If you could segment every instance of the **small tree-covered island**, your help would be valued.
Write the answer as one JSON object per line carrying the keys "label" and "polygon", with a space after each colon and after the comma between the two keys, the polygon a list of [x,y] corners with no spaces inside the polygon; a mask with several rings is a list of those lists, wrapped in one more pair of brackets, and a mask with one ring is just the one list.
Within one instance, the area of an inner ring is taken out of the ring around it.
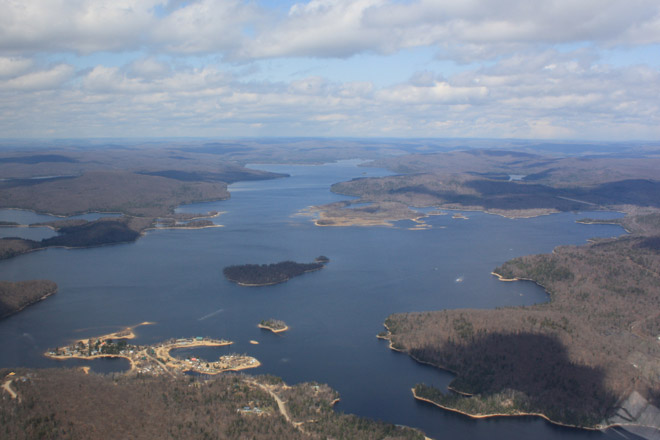
{"label": "small tree-covered island", "polygon": [[328,257],[322,256],[318,256],[313,263],[299,263],[292,261],[285,261],[277,263],[265,264],[255,264],[233,265],[224,268],[223,273],[227,279],[242,286],[267,286],[285,282],[294,277],[299,276],[305,273],[322,269],[326,263],[330,261]]}
{"label": "small tree-covered island", "polygon": [[280,320],[272,319],[262,320],[258,325],[259,328],[270,331],[274,333],[279,333],[287,331],[289,328],[285,322]]}

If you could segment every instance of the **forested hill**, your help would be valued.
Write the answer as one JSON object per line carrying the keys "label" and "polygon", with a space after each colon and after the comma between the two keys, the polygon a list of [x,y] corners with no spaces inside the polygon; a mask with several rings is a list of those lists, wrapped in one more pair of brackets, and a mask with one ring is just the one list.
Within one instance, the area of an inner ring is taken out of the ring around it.
{"label": "forested hill", "polygon": [[[660,360],[660,314],[657,306],[660,301],[660,214],[647,214],[615,221],[623,224],[633,233],[616,239],[602,239],[583,246],[562,246],[547,254],[516,258],[493,270],[504,281],[531,280],[545,287],[550,296],[548,303],[531,306],[481,310],[464,309],[391,315],[385,323],[389,331],[385,336],[390,339],[393,347],[407,352],[417,359],[457,372],[457,376],[451,385],[454,390],[473,395],[469,397],[452,392],[448,393],[420,384],[415,389],[416,396],[432,401],[442,407],[475,416],[506,414],[541,414],[558,423],[587,427],[599,427],[622,423],[645,424],[643,406],[660,406],[660,387],[657,377]],[[633,419],[624,421],[626,413],[636,414]]]}

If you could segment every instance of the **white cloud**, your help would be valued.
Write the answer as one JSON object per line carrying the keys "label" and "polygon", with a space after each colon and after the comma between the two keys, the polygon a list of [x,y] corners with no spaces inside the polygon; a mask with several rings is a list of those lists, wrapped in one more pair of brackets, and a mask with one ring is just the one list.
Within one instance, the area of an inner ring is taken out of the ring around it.
{"label": "white cloud", "polygon": [[326,122],[340,122],[349,119],[349,115],[341,114],[334,113],[332,114],[322,114],[313,116],[311,119],[315,121]]}
{"label": "white cloud", "polygon": [[464,103],[482,99],[488,95],[488,88],[482,86],[466,87],[457,87],[444,82],[435,82],[431,85],[418,86],[411,84],[404,84],[380,91],[377,96],[384,101],[405,104],[445,104]]}
{"label": "white cloud", "polygon": [[[149,93],[155,94],[170,93],[187,93],[192,99],[194,94],[205,94],[217,92],[218,88],[227,85],[231,80],[231,76],[212,68],[195,69],[189,68],[174,72],[167,70],[158,70],[158,75],[154,75],[152,63],[148,62],[149,68],[140,75],[139,69],[135,69],[135,62],[125,69],[117,67],[107,67],[100,65],[91,70],[83,79],[83,88],[90,93],[144,94]],[[139,60],[138,66],[144,67]]]}
{"label": "white cloud", "polygon": [[259,24],[262,19],[262,13],[251,3],[238,0],[200,0],[188,3],[160,20],[154,25],[150,37],[155,44],[163,44],[168,51],[179,53],[193,53],[219,51],[230,51],[240,45],[243,40],[249,38],[249,32],[251,27]]}
{"label": "white cloud", "polygon": [[107,50],[130,50],[140,46],[143,42],[143,31],[151,27],[154,20],[153,11],[155,6],[161,4],[164,0],[50,0],[46,1],[30,0],[3,0],[0,5],[0,51],[7,53],[25,52],[29,53],[51,51],[73,51],[83,53]]}
{"label": "white cloud", "polygon": [[60,64],[46,70],[31,72],[20,75],[0,83],[0,87],[4,89],[19,91],[33,91],[57,88],[73,77],[74,69],[71,65]]}
{"label": "white cloud", "polygon": [[[317,76],[283,82],[252,82],[215,68],[166,65],[170,69],[138,71],[143,59],[118,67],[98,66],[81,74],[81,80],[59,88],[58,84],[72,77],[73,69],[65,64],[16,76],[0,86],[0,129],[8,136],[30,130],[43,136],[53,130],[63,136],[167,135],[250,135],[256,125],[263,133],[344,135],[529,137],[615,138],[660,136],[660,104],[649,90],[660,90],[660,72],[646,67],[612,68],[550,51],[503,60],[489,67],[479,67],[445,78],[423,71],[412,76],[409,81],[386,87],[376,87],[370,82],[351,81],[343,82]],[[46,86],[51,90],[47,95],[38,92]]]}
{"label": "white cloud", "polygon": [[[557,0],[533,3],[526,0],[310,0],[294,4],[287,12],[268,8],[250,0],[0,0],[0,130],[6,135],[61,133],[65,135],[250,135],[256,126],[265,134],[292,134],[436,136],[487,136],[660,137],[660,102],[653,92],[660,89],[660,74],[656,60],[644,60],[645,48],[660,48],[660,3],[656,0]],[[615,67],[598,60],[603,48],[623,54],[627,46],[636,47],[636,66],[622,55]],[[324,56],[338,59],[318,62]]]}
{"label": "white cloud", "polygon": [[327,93],[327,89],[328,85],[325,79],[319,76],[315,76],[291,82],[289,89],[293,94],[314,95],[318,95]]}
{"label": "white cloud", "polygon": [[379,44],[377,40],[384,37],[381,32],[363,26],[362,19],[366,11],[375,6],[382,5],[385,0],[313,0],[307,3],[299,3],[292,6],[287,17],[262,30],[256,38],[245,42],[237,56],[252,58],[286,56],[345,57],[366,50],[375,49]]}
{"label": "white cloud", "polygon": [[13,77],[25,73],[33,64],[32,60],[24,58],[18,58],[0,57],[0,78]]}
{"label": "white cloud", "polygon": [[247,0],[195,0],[187,2],[155,0],[0,0],[0,53],[11,54],[71,51],[81,53],[104,51],[133,51],[143,49],[147,51],[185,54],[218,52],[231,59],[250,59],[288,56],[309,57],[348,57],[362,52],[390,53],[407,48],[431,46],[437,47],[444,57],[465,61],[495,57],[539,44],[588,42],[603,47],[632,44],[660,44],[660,2],[653,0],[561,0],[531,3],[527,0],[506,0],[495,2],[488,0],[414,0],[403,2],[392,0],[313,0],[294,4],[286,15]]}
{"label": "white cloud", "polygon": [[152,79],[164,77],[171,73],[171,68],[169,64],[160,61],[152,57],[146,57],[148,58],[143,58],[133,61],[128,68],[128,70],[131,76],[138,77],[152,78]]}
{"label": "white cloud", "polygon": [[451,0],[421,0],[401,3],[390,0],[314,0],[294,5],[287,16],[261,32],[255,39],[245,40],[239,56],[250,58],[288,56],[346,57],[367,51],[388,53],[410,47],[437,46],[446,57],[466,61],[495,57],[538,44],[589,42],[598,45],[610,46],[619,44],[660,43],[660,32],[657,25],[660,20],[660,4],[655,0],[587,0],[579,2],[572,0],[532,3],[525,0],[512,0],[497,2],[486,0],[455,1]]}

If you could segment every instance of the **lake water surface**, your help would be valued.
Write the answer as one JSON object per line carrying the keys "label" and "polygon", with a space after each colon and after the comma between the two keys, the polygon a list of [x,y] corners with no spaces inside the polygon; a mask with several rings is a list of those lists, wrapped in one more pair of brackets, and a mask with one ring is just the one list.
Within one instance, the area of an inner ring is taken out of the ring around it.
{"label": "lake water surface", "polygon": [[[48,348],[67,344],[70,340],[107,333],[148,320],[157,324],[138,328],[137,344],[149,344],[173,337],[206,336],[234,340],[232,347],[196,349],[195,355],[211,359],[230,352],[246,353],[258,358],[263,366],[247,372],[275,374],[290,383],[315,381],[327,383],[342,394],[337,410],[420,428],[432,438],[497,439],[621,438],[617,431],[593,432],[561,428],[534,417],[474,420],[414,401],[409,388],[420,381],[443,388],[452,380],[451,374],[414,362],[408,356],[389,350],[386,342],[375,338],[390,313],[467,307],[484,308],[538,303],[548,299],[544,291],[532,283],[501,283],[490,275],[491,270],[514,256],[549,252],[559,244],[584,244],[588,238],[617,236],[624,232],[619,226],[576,224],[575,220],[585,217],[612,218],[616,213],[570,213],[516,220],[475,212],[464,212],[469,220],[453,219],[451,215],[429,217],[429,230],[408,230],[415,224],[404,220],[393,227],[317,228],[309,217],[295,215],[307,206],[348,199],[329,191],[330,184],[357,177],[387,175],[386,170],[356,167],[356,160],[318,166],[262,165],[253,167],[292,175],[286,179],[231,184],[231,200],[180,207],[179,212],[222,211],[222,215],[213,219],[221,227],[198,230],[153,230],[134,243],[80,250],[48,249],[0,262],[0,279],[13,280],[48,278],[60,285],[58,294],[0,322],[0,366],[50,367],[64,365],[41,355]],[[308,263],[321,254],[332,259],[325,268],[278,285],[258,288],[239,287],[223,278],[222,270],[226,265],[291,260]],[[278,335],[257,329],[257,324],[268,317],[286,321],[291,330]],[[128,366],[123,360],[102,360],[92,363],[95,371],[120,371]],[[18,211],[0,211],[0,220],[14,221]],[[64,366],[89,365],[84,361],[67,361]]]}

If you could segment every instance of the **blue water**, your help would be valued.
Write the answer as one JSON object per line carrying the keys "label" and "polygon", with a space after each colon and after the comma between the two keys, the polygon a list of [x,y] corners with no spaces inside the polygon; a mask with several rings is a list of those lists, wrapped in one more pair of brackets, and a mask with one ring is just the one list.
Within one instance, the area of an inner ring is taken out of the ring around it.
{"label": "blue water", "polygon": [[[451,215],[429,217],[429,230],[408,230],[414,223],[405,220],[392,227],[321,228],[297,213],[308,206],[350,199],[330,192],[330,184],[356,177],[387,175],[385,170],[357,167],[355,161],[317,166],[265,165],[253,167],[292,175],[287,179],[231,184],[231,200],[180,207],[179,212],[220,211],[224,214],[212,220],[223,228],[151,231],[134,243],[80,250],[50,249],[0,262],[0,279],[17,280],[46,277],[59,283],[59,293],[0,322],[0,366],[58,367],[62,363],[41,357],[46,348],[67,344],[72,339],[103,334],[144,321],[154,321],[158,324],[138,328],[137,343],[146,344],[173,337],[204,336],[234,340],[233,346],[194,350],[195,355],[211,359],[230,352],[245,353],[257,357],[263,366],[249,372],[275,374],[290,383],[313,381],[326,382],[342,394],[337,410],[420,428],[432,438],[508,439],[513,438],[620,438],[614,430],[603,433],[560,428],[536,418],[474,420],[417,402],[411,396],[410,388],[419,381],[444,387],[452,380],[451,374],[416,363],[405,355],[388,350],[386,342],[375,338],[390,313],[468,307],[483,308],[540,303],[548,299],[544,291],[532,283],[501,283],[490,275],[491,270],[512,257],[550,251],[559,244],[584,244],[588,238],[617,236],[624,232],[619,226],[575,224],[582,217],[612,218],[618,213],[570,213],[516,220],[475,212],[463,212],[470,220],[453,219]],[[325,268],[278,285],[258,288],[240,287],[224,279],[221,268],[231,264],[276,262],[289,259],[307,263],[321,254],[332,260]],[[265,317],[285,320],[291,330],[276,335],[256,328]],[[125,364],[100,360],[92,368],[105,371],[121,370]],[[6,211],[0,211],[0,220],[7,220]]]}
{"label": "blue water", "polygon": [[82,219],[90,221],[96,220],[103,217],[115,217],[121,215],[113,213],[91,213],[68,217],[60,217],[48,214],[42,214],[30,211],[11,209],[0,209],[0,220],[10,222],[15,222],[23,227],[4,227],[0,226],[0,238],[10,237],[14,237],[39,241],[45,239],[58,235],[53,229],[46,227],[25,227],[32,224],[56,221],[68,219]]}

